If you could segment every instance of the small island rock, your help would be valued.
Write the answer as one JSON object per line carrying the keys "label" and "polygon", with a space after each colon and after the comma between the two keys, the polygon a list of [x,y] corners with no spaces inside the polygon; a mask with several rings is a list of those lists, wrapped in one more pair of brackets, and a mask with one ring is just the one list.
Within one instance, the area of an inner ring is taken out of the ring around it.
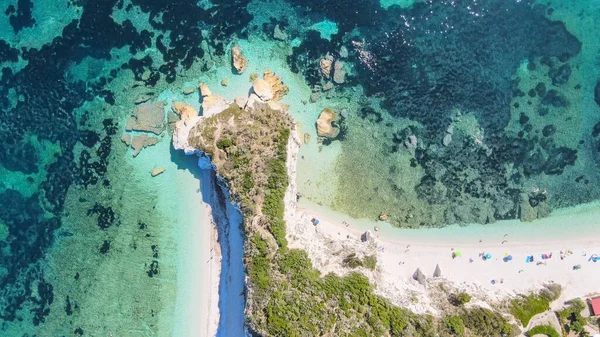
{"label": "small island rock", "polygon": [[236,45],[232,47],[231,51],[232,55],[232,59],[233,65],[236,70],[238,74],[242,74],[246,69],[248,64],[248,60],[242,54],[241,50],[239,46]]}
{"label": "small island rock", "polygon": [[340,129],[331,124],[337,120],[337,114],[332,110],[326,107],[321,113],[317,121],[317,132],[318,136],[322,137],[331,138],[335,138],[338,136]]}
{"label": "small island rock", "polygon": [[165,169],[161,167],[153,169],[150,173],[152,177],[155,177],[163,173],[164,171],[165,173]]}

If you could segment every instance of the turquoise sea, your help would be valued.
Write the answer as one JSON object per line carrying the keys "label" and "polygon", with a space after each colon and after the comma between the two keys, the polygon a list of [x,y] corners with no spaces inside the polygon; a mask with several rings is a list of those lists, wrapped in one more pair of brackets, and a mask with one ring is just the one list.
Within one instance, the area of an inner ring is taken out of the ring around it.
{"label": "turquoise sea", "polygon": [[[199,82],[207,83],[213,92],[230,100],[247,94],[253,77],[269,69],[281,77],[291,90],[281,103],[288,105],[303,141],[298,164],[298,183],[303,205],[329,211],[333,216],[358,218],[357,225],[366,228],[381,217],[392,225],[382,227],[383,235],[428,236],[433,240],[507,230],[527,238],[541,232],[551,241],[565,232],[597,233],[597,225],[571,222],[564,208],[594,210],[600,197],[600,25],[600,2],[593,0],[571,1],[491,0],[465,1],[357,0],[312,1],[308,0],[53,0],[0,0],[0,285],[0,336],[194,336],[194,306],[206,299],[197,286],[206,275],[208,233],[211,225],[204,220],[202,178],[207,176],[194,157],[172,150],[170,102],[184,101],[200,111]],[[156,130],[127,130],[131,115],[142,104],[164,104],[164,118]],[[319,137],[315,123],[326,107],[337,113],[336,137]],[[231,47],[239,46],[249,65],[241,74],[232,65]],[[225,300],[219,306],[235,323],[244,308],[228,308]],[[241,252],[233,245],[230,257],[239,263]],[[127,142],[146,145],[138,154]],[[150,172],[160,167],[166,171],[153,178]],[[438,231],[425,228],[450,226]]]}

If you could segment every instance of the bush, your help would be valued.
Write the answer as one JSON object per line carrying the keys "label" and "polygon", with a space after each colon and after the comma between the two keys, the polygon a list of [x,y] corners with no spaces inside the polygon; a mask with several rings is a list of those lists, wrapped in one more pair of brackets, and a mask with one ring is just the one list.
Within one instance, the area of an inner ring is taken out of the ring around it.
{"label": "bush", "polygon": [[348,268],[352,268],[352,269],[360,267],[363,265],[361,259],[354,253],[352,253],[348,255],[343,259],[343,265]]}
{"label": "bush", "polygon": [[585,309],[586,305],[581,299],[576,299],[570,302],[570,306],[558,312],[558,315],[560,323],[571,331],[571,330],[577,333],[581,336],[586,336],[587,332],[582,328],[587,324],[585,320],[581,315],[581,311]]}
{"label": "bush", "polygon": [[545,335],[549,337],[561,337],[561,336],[552,326],[546,325],[542,325],[534,327],[525,333],[528,336],[532,336],[540,334]]}
{"label": "bush", "polygon": [[230,139],[226,138],[222,138],[218,140],[216,144],[217,148],[223,150],[230,147],[234,145],[233,141]]}
{"label": "bush", "polygon": [[517,318],[522,324],[525,328],[527,326],[533,316],[544,312],[550,309],[550,305],[549,300],[545,297],[540,295],[532,294],[521,298],[513,299],[511,302],[511,312],[515,318]]}
{"label": "bush", "polygon": [[451,295],[450,300],[452,304],[458,306],[462,306],[467,303],[471,301],[471,297],[468,293],[464,292],[459,293]]}
{"label": "bush", "polygon": [[368,269],[370,270],[374,270],[376,267],[377,262],[377,258],[373,255],[368,255],[370,256],[365,256],[363,259],[363,266]]}
{"label": "bush", "polygon": [[503,316],[499,313],[490,311],[490,310],[482,308],[475,308],[465,312],[461,317],[464,323],[465,327],[469,329],[473,333],[480,336],[509,336],[512,334],[513,328]]}
{"label": "bush", "polygon": [[463,321],[460,316],[451,316],[444,319],[444,323],[450,332],[457,336],[462,337],[464,334],[464,325]]}

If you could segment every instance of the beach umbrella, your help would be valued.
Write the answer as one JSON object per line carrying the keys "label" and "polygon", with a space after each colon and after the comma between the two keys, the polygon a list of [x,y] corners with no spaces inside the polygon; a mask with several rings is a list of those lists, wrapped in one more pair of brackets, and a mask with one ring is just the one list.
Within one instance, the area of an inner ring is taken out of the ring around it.
{"label": "beach umbrella", "polygon": [[508,261],[511,261],[513,259],[512,255],[508,255],[507,257]]}
{"label": "beach umbrella", "polygon": [[319,220],[317,219],[315,219],[315,225],[318,225],[319,224]]}
{"label": "beach umbrella", "polygon": [[485,255],[486,259],[491,259],[492,255],[488,253]]}
{"label": "beach umbrella", "polygon": [[436,267],[435,270],[433,274],[434,277],[440,277],[441,275],[441,270],[438,263],[437,265],[436,263]]}
{"label": "beach umbrella", "polygon": [[454,253],[456,257],[459,257],[461,254],[461,252],[459,251],[455,251]]}

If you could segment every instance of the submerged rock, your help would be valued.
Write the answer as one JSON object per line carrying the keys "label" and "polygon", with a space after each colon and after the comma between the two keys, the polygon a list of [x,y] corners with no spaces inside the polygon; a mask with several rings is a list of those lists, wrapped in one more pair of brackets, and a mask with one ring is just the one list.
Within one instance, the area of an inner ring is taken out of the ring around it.
{"label": "submerged rock", "polygon": [[155,145],[156,144],[160,141],[160,139],[156,137],[151,137],[146,134],[141,134],[133,137],[131,142],[131,146],[134,150],[133,157],[136,157],[144,148]]}
{"label": "submerged rock", "polygon": [[151,176],[154,177],[155,177],[163,173],[164,171],[165,173],[165,169],[161,167],[157,168],[156,168],[151,171],[150,172]]}
{"label": "submerged rock", "polygon": [[283,32],[278,24],[277,24],[274,29],[273,37],[274,39],[283,41],[287,40],[288,36],[285,32]]}
{"label": "submerged rock", "polygon": [[567,62],[559,67],[555,67],[550,69],[548,73],[548,75],[552,80],[552,84],[556,86],[560,86],[566,84],[568,81],[572,72],[571,67]]}
{"label": "submerged rock", "polygon": [[332,68],[334,59],[331,55],[327,55],[326,57],[321,59],[320,62],[320,70],[321,74],[324,78],[329,79],[331,75]]}
{"label": "submerged rock", "polygon": [[143,103],[137,106],[128,121],[126,126],[126,130],[131,131],[136,131],[151,132],[160,135],[166,128],[165,122],[164,103],[159,101],[149,103]]}
{"label": "submerged rock", "polygon": [[338,127],[334,126],[333,123],[337,121],[337,117],[336,113],[332,110],[326,107],[321,113],[317,121],[317,132],[318,136],[332,139],[337,137],[340,131]]}
{"label": "submerged rock", "polygon": [[239,46],[236,45],[231,48],[233,66],[236,70],[238,74],[242,74],[246,69],[248,64],[248,62],[247,58],[243,56],[241,50]]}
{"label": "submerged rock", "polygon": [[342,62],[338,60],[335,63],[334,68],[333,81],[338,84],[343,84],[345,81],[345,77],[346,73],[343,69],[343,62]]}
{"label": "submerged rock", "polygon": [[130,146],[131,142],[131,138],[130,134],[126,133],[121,137],[121,140],[128,146]]}

